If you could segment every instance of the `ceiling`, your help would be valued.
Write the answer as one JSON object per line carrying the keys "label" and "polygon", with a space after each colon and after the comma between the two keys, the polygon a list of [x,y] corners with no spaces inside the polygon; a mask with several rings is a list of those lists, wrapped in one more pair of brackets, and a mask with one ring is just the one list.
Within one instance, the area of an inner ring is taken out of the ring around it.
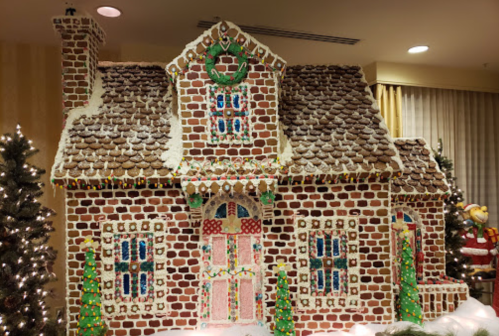
{"label": "ceiling", "polygon": [[[196,27],[198,20],[212,20],[217,17],[244,25],[253,25],[320,34],[362,39],[355,46],[255,35],[257,39],[292,64],[314,64],[337,63],[364,65],[376,61],[381,61],[476,69],[499,72],[499,0],[427,0],[411,1],[389,0],[254,0],[250,1],[202,0],[73,0],[73,5],[81,12],[86,11],[94,16],[107,33],[107,48],[119,50],[128,45],[143,45],[164,46],[179,53],[187,43],[195,39],[203,30]],[[66,0],[30,0],[14,1],[0,0],[0,41],[45,44],[57,44],[58,40],[51,26],[50,17],[64,13]],[[114,19],[101,17],[94,10],[101,5],[116,6],[122,10],[123,16]],[[431,50],[422,54],[408,54],[407,49],[413,45],[429,45]]]}

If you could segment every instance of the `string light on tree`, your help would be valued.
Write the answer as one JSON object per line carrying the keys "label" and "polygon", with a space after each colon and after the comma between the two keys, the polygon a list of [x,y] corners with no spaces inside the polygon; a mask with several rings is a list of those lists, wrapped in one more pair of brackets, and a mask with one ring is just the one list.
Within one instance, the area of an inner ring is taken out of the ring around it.
{"label": "string light on tree", "polygon": [[435,159],[437,162],[441,171],[445,174],[450,190],[449,197],[444,199],[445,208],[444,212],[445,216],[445,238],[446,260],[446,274],[451,277],[464,280],[470,287],[470,295],[475,298],[480,298],[482,290],[474,286],[470,286],[472,279],[471,274],[473,271],[471,258],[467,257],[462,254],[462,249],[465,243],[464,239],[462,238],[461,233],[465,228],[464,224],[457,208],[457,204],[463,201],[463,192],[456,184],[456,179],[453,175],[453,162],[447,157],[443,155],[443,149],[442,140],[439,139],[437,150],[433,150]]}
{"label": "string light on tree", "polygon": [[37,152],[21,132],[21,128],[18,124],[15,134],[7,134],[0,138],[0,196],[3,196],[0,206],[0,261],[2,266],[0,270],[0,319],[4,335],[16,336],[57,335],[62,329],[62,325],[48,317],[48,308],[44,302],[48,293],[44,288],[47,283],[55,279],[53,275],[49,270],[55,259],[56,253],[46,245],[52,228],[52,223],[45,219],[54,211],[41,205],[37,200],[43,193],[42,189],[43,185],[39,180],[44,171],[32,165],[27,161]]}

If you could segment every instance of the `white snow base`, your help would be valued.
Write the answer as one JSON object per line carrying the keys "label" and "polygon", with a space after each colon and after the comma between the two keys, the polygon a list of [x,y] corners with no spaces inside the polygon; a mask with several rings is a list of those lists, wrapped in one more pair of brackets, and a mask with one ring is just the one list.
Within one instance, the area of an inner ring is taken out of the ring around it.
{"label": "white snow base", "polygon": [[[492,307],[484,305],[475,299],[470,298],[455,310],[456,311],[430,322],[425,323],[422,328],[409,322],[396,322],[390,325],[374,324],[357,324],[352,327],[349,332],[315,333],[314,336],[374,336],[378,332],[390,332],[390,330],[402,330],[412,325],[428,332],[435,332],[445,336],[447,332],[452,332],[456,336],[472,336],[479,328],[483,328],[490,332],[490,336],[499,336],[499,319],[496,315]],[[235,326],[225,329],[210,329],[185,331],[177,330],[160,332],[153,335],[155,336],[270,336],[271,334],[266,328],[255,326]]]}

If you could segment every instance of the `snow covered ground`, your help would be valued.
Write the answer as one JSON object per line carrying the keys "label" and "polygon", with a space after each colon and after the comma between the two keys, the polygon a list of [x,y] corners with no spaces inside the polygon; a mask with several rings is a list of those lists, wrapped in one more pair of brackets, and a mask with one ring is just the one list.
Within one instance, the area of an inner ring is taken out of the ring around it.
{"label": "snow covered ground", "polygon": [[[455,336],[472,336],[479,328],[483,328],[489,331],[490,336],[499,336],[499,319],[495,314],[494,310],[489,306],[484,305],[475,299],[470,298],[453,313],[449,314],[431,322],[427,322],[422,329],[429,332],[437,332],[443,335],[451,331]],[[157,333],[153,336],[245,336],[249,335],[254,336],[271,336],[270,332],[264,328],[256,326],[252,326],[240,327],[234,326],[227,329],[209,329],[189,331],[168,331]],[[392,330],[402,330],[414,324],[407,322],[397,322],[391,325],[369,324],[365,325],[357,324],[352,327],[349,332],[316,333],[314,336],[374,336],[378,332],[389,332]]]}

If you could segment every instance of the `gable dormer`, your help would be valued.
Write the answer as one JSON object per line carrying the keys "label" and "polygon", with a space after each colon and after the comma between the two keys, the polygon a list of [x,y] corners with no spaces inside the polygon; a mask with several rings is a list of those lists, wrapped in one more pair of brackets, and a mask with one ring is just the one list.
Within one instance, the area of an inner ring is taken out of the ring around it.
{"label": "gable dormer", "polygon": [[280,82],[287,63],[262,44],[230,22],[220,22],[205,32],[194,41],[187,45],[182,54],[173,60],[166,68],[177,89],[178,99],[178,110],[182,126],[183,156],[187,159],[203,160],[216,158],[220,160],[243,156],[250,159],[276,158],[278,154],[278,95]]}

